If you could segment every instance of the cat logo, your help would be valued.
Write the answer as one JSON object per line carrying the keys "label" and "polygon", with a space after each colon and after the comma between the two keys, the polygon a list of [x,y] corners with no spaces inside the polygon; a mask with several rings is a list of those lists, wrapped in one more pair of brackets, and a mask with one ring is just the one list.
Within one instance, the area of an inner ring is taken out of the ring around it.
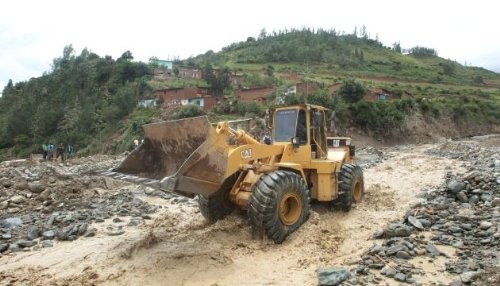
{"label": "cat logo", "polygon": [[251,158],[252,156],[252,149],[246,149],[242,151],[241,150],[241,155],[242,159],[247,160]]}

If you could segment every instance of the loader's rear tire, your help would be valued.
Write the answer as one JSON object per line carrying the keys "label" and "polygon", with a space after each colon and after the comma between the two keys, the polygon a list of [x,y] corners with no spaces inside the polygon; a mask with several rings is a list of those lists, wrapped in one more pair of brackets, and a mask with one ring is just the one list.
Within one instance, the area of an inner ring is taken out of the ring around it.
{"label": "loader's rear tire", "polygon": [[232,187],[236,181],[240,173],[236,173],[229,177],[228,177],[217,192],[211,196],[207,197],[203,195],[198,195],[198,202],[200,211],[203,216],[209,223],[213,223],[218,220],[223,218],[232,212],[233,207],[228,200],[227,196]]}
{"label": "loader's rear tire", "polygon": [[340,193],[341,191],[340,200],[342,210],[346,212],[350,210],[353,204],[359,204],[362,200],[364,196],[364,182],[363,173],[361,167],[355,164],[345,163],[342,167],[340,175]]}
{"label": "loader's rear tire", "polygon": [[264,175],[255,183],[248,205],[248,215],[253,225],[264,231],[266,235],[276,243],[282,243],[286,237],[297,229],[308,219],[310,210],[310,203],[309,190],[305,182],[301,176],[291,171],[278,170]]}

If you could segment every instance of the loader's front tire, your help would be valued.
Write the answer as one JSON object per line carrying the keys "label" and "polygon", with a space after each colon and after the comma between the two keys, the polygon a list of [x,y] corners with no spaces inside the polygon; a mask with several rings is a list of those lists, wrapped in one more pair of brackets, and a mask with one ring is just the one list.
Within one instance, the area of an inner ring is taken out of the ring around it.
{"label": "loader's front tire", "polygon": [[353,204],[359,204],[362,200],[364,196],[364,182],[363,173],[361,167],[354,164],[346,163],[342,165],[340,176],[340,192],[341,190],[340,201],[342,210],[346,212],[350,210]]}
{"label": "loader's front tire", "polygon": [[233,207],[230,203],[227,198],[228,193],[236,181],[238,177],[239,173],[237,173],[229,177],[228,177],[217,192],[211,196],[207,196],[201,195],[198,196],[198,202],[200,211],[203,216],[209,223],[213,223],[218,220],[223,218],[232,212]]}
{"label": "loader's front tire", "polygon": [[286,238],[290,234],[296,230],[308,219],[310,210],[310,203],[309,190],[305,182],[301,176],[291,171],[278,170],[264,175],[255,183],[248,205],[248,215],[253,225],[264,231],[266,235],[276,243],[282,243]]}

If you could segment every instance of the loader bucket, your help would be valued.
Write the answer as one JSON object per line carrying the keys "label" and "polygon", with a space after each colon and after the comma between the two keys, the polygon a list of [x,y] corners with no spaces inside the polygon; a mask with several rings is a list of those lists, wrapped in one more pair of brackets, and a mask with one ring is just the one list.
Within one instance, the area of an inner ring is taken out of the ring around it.
{"label": "loader bucket", "polygon": [[145,134],[144,142],[135,150],[129,154],[126,158],[117,168],[106,174],[116,178],[143,184],[159,189],[191,197],[197,194],[210,195],[219,189],[225,177],[227,162],[227,145],[224,140],[223,136],[219,136],[209,122],[206,116],[193,118],[149,124],[143,126]]}

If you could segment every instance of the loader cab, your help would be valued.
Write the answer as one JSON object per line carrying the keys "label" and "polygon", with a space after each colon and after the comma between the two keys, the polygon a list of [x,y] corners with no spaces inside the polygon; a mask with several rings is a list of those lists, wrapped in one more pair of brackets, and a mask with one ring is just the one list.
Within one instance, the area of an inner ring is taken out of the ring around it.
{"label": "loader cab", "polygon": [[326,133],[325,108],[320,106],[306,104],[296,105],[276,108],[272,110],[273,132],[273,140],[278,144],[288,144],[292,142],[294,146],[296,159],[300,162],[310,161],[312,159],[326,159],[327,155]]}

